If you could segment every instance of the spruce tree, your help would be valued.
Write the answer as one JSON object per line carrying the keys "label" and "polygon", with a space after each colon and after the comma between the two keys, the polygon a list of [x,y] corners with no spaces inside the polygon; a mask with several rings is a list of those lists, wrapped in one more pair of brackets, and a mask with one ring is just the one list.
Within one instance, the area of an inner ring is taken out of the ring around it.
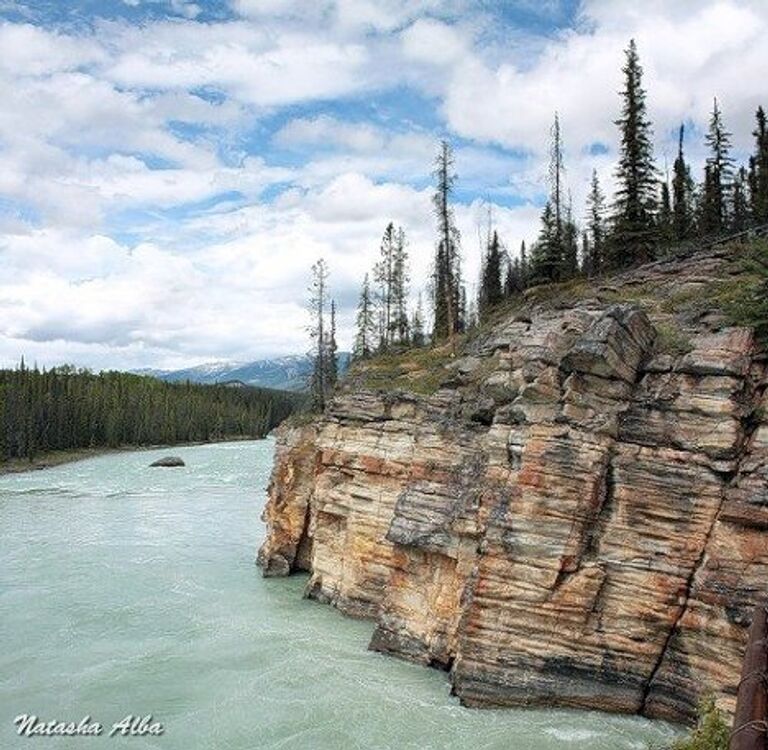
{"label": "spruce tree", "polygon": [[385,351],[392,342],[394,329],[393,320],[393,312],[395,273],[397,246],[397,234],[394,225],[391,221],[385,229],[380,246],[380,260],[374,265],[374,279],[378,287],[378,307],[380,348]]}
{"label": "spruce tree", "polygon": [[414,347],[421,347],[425,345],[424,320],[421,294],[419,294],[416,307],[413,314],[411,324],[411,342]]}
{"label": "spruce tree", "polygon": [[707,234],[721,234],[729,228],[730,218],[730,205],[733,170],[733,160],[730,156],[731,134],[726,131],[723,123],[721,110],[715,97],[706,142],[711,152],[706,161],[704,191],[702,201],[702,230]]}
{"label": "spruce tree", "polygon": [[563,248],[563,230],[565,209],[564,190],[564,166],[563,147],[559,116],[556,111],[551,131],[549,171],[550,193],[550,200],[553,209],[555,226],[555,242]]}
{"label": "spruce tree", "polygon": [[652,128],[647,112],[646,93],[642,85],[642,68],[640,64],[636,44],[633,38],[625,51],[626,61],[622,69],[626,81],[622,93],[622,109],[620,118],[615,122],[620,131],[620,154],[616,174],[618,185],[613,209],[611,247],[611,265],[618,268],[652,260],[655,255],[657,236],[655,227],[657,176],[653,155]]}
{"label": "spruce tree", "polygon": [[756,128],[753,132],[756,142],[755,154],[751,159],[750,199],[752,218],[755,224],[763,224],[768,223],[768,130],[766,124],[766,113],[761,105],[756,112]]}
{"label": "spruce tree", "polygon": [[369,275],[365,273],[357,309],[356,325],[357,331],[352,355],[357,359],[365,359],[371,356],[374,350],[376,331],[374,304],[370,287]]}
{"label": "spruce tree", "polygon": [[690,169],[685,160],[684,153],[684,125],[681,124],[679,131],[678,153],[673,166],[672,192],[673,234],[675,241],[681,242],[691,237],[694,231],[693,208],[693,181],[690,173]]}
{"label": "spruce tree", "polygon": [[531,262],[531,280],[535,283],[551,282],[559,279],[562,265],[562,249],[560,245],[560,234],[557,227],[555,213],[551,201],[547,201],[541,216],[541,227],[537,240],[532,249]]}
{"label": "spruce tree", "polygon": [[569,195],[565,216],[562,226],[562,263],[561,278],[571,278],[577,274],[579,269],[578,258],[578,229],[572,217],[571,199]]}
{"label": "spruce tree", "polygon": [[742,232],[749,228],[750,222],[750,210],[748,198],[748,177],[746,168],[742,166],[737,172],[733,182],[732,209],[732,214],[731,229],[735,232]]}
{"label": "spruce tree", "polygon": [[499,304],[503,300],[502,277],[502,258],[503,252],[501,248],[497,232],[493,231],[488,242],[482,267],[482,274],[480,290],[478,298],[478,306],[480,321],[484,323],[491,308]]}
{"label": "spruce tree", "polygon": [[589,251],[588,258],[588,268],[587,272],[590,276],[599,274],[603,271],[605,262],[604,254],[605,246],[605,197],[601,188],[597,172],[593,169],[590,185],[590,190],[587,197],[587,229],[591,240],[588,244]]}
{"label": "spruce tree", "polygon": [[659,238],[662,244],[667,247],[672,244],[674,237],[674,225],[670,191],[668,183],[665,180],[660,183],[661,191],[660,205],[658,217],[658,228]]}
{"label": "spruce tree", "polygon": [[434,172],[436,183],[433,204],[437,220],[438,236],[433,274],[434,340],[449,338],[454,349],[454,337],[461,327],[460,311],[462,294],[460,259],[460,234],[456,226],[451,200],[457,178],[454,172],[454,158],[452,149],[448,141],[443,140],[440,144]]}
{"label": "spruce tree", "polygon": [[336,309],[335,300],[332,299],[330,305],[330,325],[327,340],[325,361],[327,369],[326,382],[327,394],[331,394],[335,388],[338,380],[338,361],[336,333]]}
{"label": "spruce tree", "polygon": [[520,289],[522,290],[527,288],[530,275],[530,271],[527,250],[525,240],[521,241],[520,255],[519,253],[520,267],[519,275],[520,281]]}
{"label": "spruce tree", "polygon": [[565,200],[563,146],[559,117],[556,113],[550,133],[549,166],[549,197],[542,214],[542,224],[532,255],[532,274],[536,282],[557,281],[573,273],[575,269],[576,255],[573,251],[573,233],[576,228],[565,225],[572,223],[568,215],[569,210]]}
{"label": "spruce tree", "polygon": [[321,412],[324,408],[328,391],[327,377],[328,373],[327,355],[328,357],[325,321],[328,291],[327,286],[329,273],[325,260],[321,258],[311,267],[311,278],[309,308],[311,317],[309,332],[312,343],[310,354],[312,361],[312,369],[310,387],[312,403],[314,409]]}
{"label": "spruce tree", "polygon": [[519,258],[511,259],[508,255],[505,260],[505,272],[503,288],[503,294],[505,298],[511,298],[521,290],[520,272],[520,265]]}
{"label": "spruce tree", "polygon": [[391,330],[392,341],[404,345],[408,344],[410,327],[407,310],[409,277],[407,243],[404,230],[400,227],[396,233],[396,237],[393,262],[393,269],[391,293],[392,299],[391,303],[392,311]]}

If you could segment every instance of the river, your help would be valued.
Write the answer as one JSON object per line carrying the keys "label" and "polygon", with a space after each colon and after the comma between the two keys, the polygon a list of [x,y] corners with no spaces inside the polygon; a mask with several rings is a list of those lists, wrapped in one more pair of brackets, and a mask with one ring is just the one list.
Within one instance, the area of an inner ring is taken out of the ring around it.
{"label": "river", "polygon": [[[555,710],[469,710],[450,697],[446,674],[366,651],[372,624],[345,618],[331,608],[301,599],[304,577],[264,580],[254,565],[255,551],[265,532],[260,516],[272,460],[272,440],[173,448],[188,464],[182,469],[148,469],[149,463],[169,450],[111,454],[47,470],[0,477],[0,747],[216,750],[465,750],[615,750],[661,746],[674,736],[671,726],[638,718]],[[101,736],[19,738],[13,722],[20,714],[36,715],[41,721],[79,721],[86,716],[104,726]],[[161,736],[107,736],[124,717],[149,715],[164,726]]]}

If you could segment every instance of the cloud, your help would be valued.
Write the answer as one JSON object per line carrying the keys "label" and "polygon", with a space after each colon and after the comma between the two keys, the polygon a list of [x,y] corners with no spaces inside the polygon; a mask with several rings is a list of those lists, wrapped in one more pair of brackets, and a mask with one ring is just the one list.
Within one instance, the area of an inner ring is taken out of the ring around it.
{"label": "cloud", "polygon": [[638,39],[660,166],[674,154],[676,126],[684,119],[689,135],[688,150],[697,168],[703,158],[702,136],[714,94],[719,97],[740,158],[751,146],[752,120],[768,70],[763,41],[768,30],[768,6],[757,0],[647,0],[583,0],[575,18],[569,2],[496,4],[451,0],[236,0],[214,21],[204,3],[178,0],[150,4],[124,0],[126,20],[89,18],[87,24],[61,26],[37,12],[37,23],[0,23],[0,334],[0,360],[14,362],[22,352],[49,364],[68,359],[95,366],[178,366],[218,358],[245,359],[306,349],[304,300],[309,266],[322,254],[330,263],[344,347],[351,343],[355,296],[362,276],[374,264],[386,222],[401,224],[409,235],[414,295],[427,287],[434,240],[429,184],[436,139],[447,136],[455,142],[459,193],[456,215],[462,233],[465,279],[474,284],[479,266],[478,228],[485,225],[489,204],[502,237],[512,252],[537,232],[551,118],[559,110],[565,138],[567,177],[578,219],[592,168],[611,190],[623,52],[630,36]]}
{"label": "cloud", "polygon": [[[761,82],[768,73],[768,63],[763,43],[768,27],[768,8],[765,4],[737,2],[637,3],[588,0],[582,5],[582,28],[557,34],[544,48],[534,63],[514,59],[514,49],[508,58],[489,62],[476,52],[460,58],[445,78],[442,107],[450,127],[463,137],[541,152],[546,148],[548,124],[556,110],[562,115],[567,143],[575,155],[595,140],[613,145],[617,137],[612,121],[618,113],[623,51],[630,37],[637,39],[646,75],[645,84],[649,91],[649,106],[661,144],[682,120],[705,123],[715,95],[723,99],[727,118],[737,135],[737,145],[746,146],[755,108],[764,96]],[[407,33],[403,34],[403,46],[407,53],[410,41]]]}

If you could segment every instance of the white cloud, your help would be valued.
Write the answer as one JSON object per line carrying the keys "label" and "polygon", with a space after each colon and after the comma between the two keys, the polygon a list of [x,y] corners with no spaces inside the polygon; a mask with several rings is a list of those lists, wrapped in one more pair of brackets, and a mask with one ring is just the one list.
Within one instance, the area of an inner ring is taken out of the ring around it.
{"label": "white cloud", "polygon": [[464,57],[469,51],[468,40],[453,26],[431,19],[419,19],[405,30],[402,35],[403,53],[407,59],[430,65],[461,64]]}
{"label": "white cloud", "polygon": [[[508,59],[489,62],[477,53],[462,57],[445,80],[443,109],[449,124],[461,136],[542,152],[547,142],[547,128],[556,110],[564,120],[566,141],[575,154],[595,141],[613,144],[616,138],[613,122],[618,113],[623,51],[630,37],[636,38],[646,75],[650,109],[660,143],[684,120],[689,119],[704,125],[716,94],[723,100],[726,117],[741,147],[746,145],[755,109],[765,95],[761,82],[768,74],[768,58],[764,53],[764,41],[768,26],[768,5],[736,1],[669,3],[608,2],[604,0],[587,0],[583,6],[584,31],[568,31],[551,40],[532,64],[516,59],[512,49]],[[403,44],[407,51],[410,39],[404,35]]]}
{"label": "white cloud", "polygon": [[[236,0],[234,20],[200,23],[201,3],[171,0],[164,6],[176,16],[132,26],[125,22],[94,21],[92,30],[57,31],[27,24],[0,23],[0,359],[13,362],[21,352],[46,363],[72,358],[90,364],[177,366],[217,358],[247,359],[305,349],[304,304],[307,268],[322,254],[331,265],[344,345],[350,345],[355,293],[363,273],[373,265],[384,226],[390,219],[408,231],[415,291],[426,286],[433,249],[433,224],[428,183],[436,139],[446,133],[457,140],[457,169],[464,202],[455,207],[463,238],[466,279],[474,283],[478,269],[477,231],[488,201],[519,203],[515,208],[494,207],[495,222],[512,251],[537,228],[549,129],[554,111],[561,112],[569,180],[578,219],[592,167],[611,185],[613,153],[590,154],[594,142],[614,150],[623,50],[632,35],[638,39],[660,162],[674,154],[673,134],[680,120],[692,120],[699,138],[716,94],[740,152],[750,147],[753,112],[763,96],[768,64],[763,42],[768,31],[768,6],[757,0],[647,0],[584,0],[576,27],[539,36],[465,0],[318,0]],[[566,17],[562,2],[516,4],[514,9],[559,22]],[[689,152],[697,162],[703,157],[701,142],[690,141]]]}

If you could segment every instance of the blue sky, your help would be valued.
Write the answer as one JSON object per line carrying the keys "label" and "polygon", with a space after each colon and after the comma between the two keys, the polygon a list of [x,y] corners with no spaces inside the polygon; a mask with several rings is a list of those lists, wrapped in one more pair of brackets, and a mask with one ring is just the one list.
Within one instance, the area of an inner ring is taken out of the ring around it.
{"label": "blue sky", "polygon": [[719,96],[740,157],[748,153],[754,109],[765,100],[767,6],[758,0],[647,0],[526,0],[503,2],[459,0],[196,0],[107,0],[0,2],[0,87],[4,103],[0,116],[0,363],[9,364],[23,355],[46,365],[68,361],[93,367],[174,367],[221,359],[246,360],[305,350],[305,292],[309,267],[321,254],[329,263],[340,312],[343,345],[350,345],[356,288],[374,262],[385,223],[402,223],[410,240],[413,297],[425,292],[434,237],[429,202],[431,164],[437,140],[447,136],[455,146],[459,180],[456,198],[467,280],[472,288],[479,265],[478,233],[490,208],[509,251],[534,238],[545,187],[547,137],[554,112],[559,110],[565,138],[567,175],[576,217],[580,218],[590,172],[596,168],[610,192],[614,160],[622,49],[636,36],[644,65],[660,169],[674,157],[676,127],[689,123],[689,155],[698,169],[703,158],[702,137],[713,95]]}

